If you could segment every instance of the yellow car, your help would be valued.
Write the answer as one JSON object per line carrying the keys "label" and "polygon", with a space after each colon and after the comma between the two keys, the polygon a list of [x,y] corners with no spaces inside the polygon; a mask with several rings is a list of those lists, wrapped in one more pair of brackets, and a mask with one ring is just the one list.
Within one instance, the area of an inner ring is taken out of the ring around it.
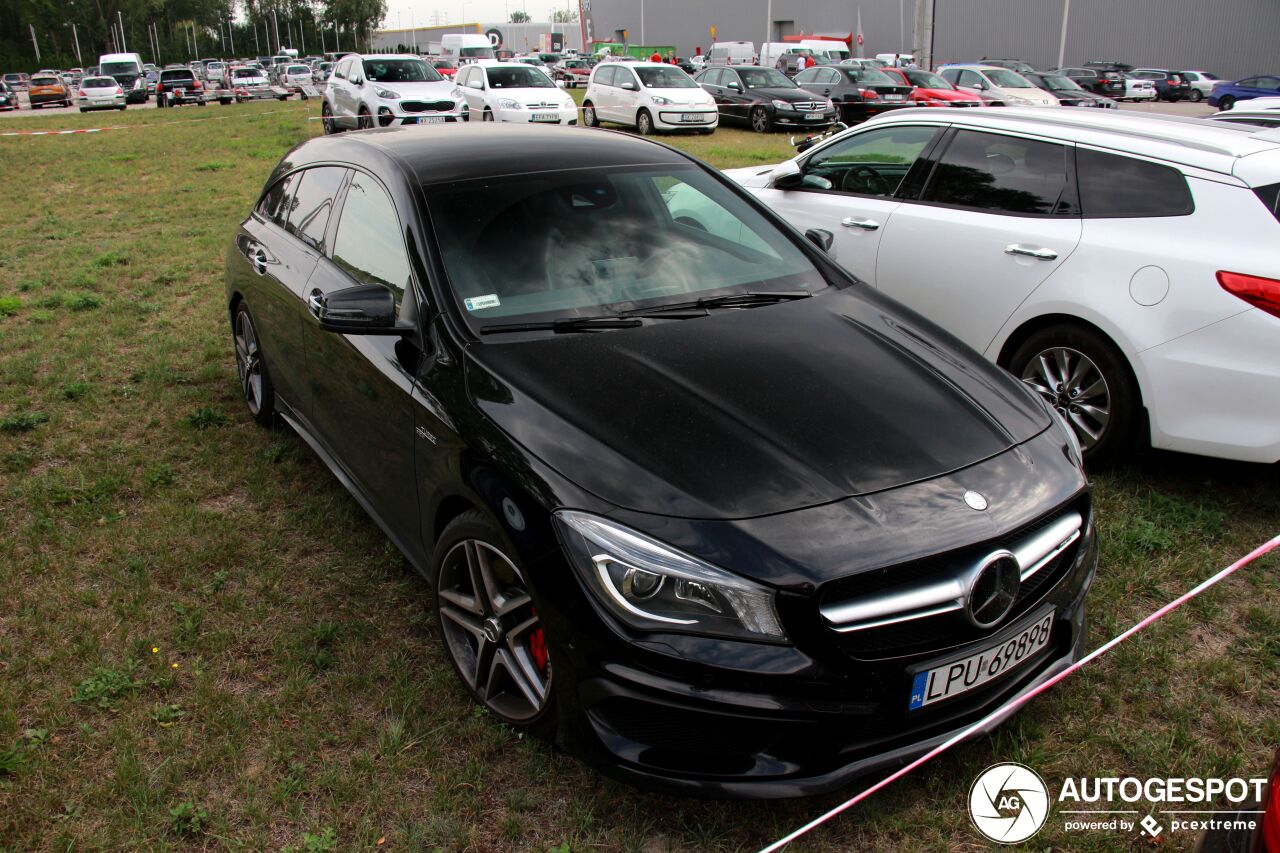
{"label": "yellow car", "polygon": [[50,104],[61,106],[71,106],[71,98],[66,87],[60,78],[50,75],[39,75],[31,78],[28,96],[32,109]]}

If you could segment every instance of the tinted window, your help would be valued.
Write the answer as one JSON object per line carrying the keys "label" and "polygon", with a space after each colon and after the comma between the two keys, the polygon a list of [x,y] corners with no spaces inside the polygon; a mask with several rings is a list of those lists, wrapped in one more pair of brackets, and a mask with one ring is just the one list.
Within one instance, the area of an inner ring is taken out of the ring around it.
{"label": "tinted window", "polygon": [[1144,217],[1184,215],[1193,212],[1193,201],[1184,176],[1177,169],[1128,157],[1082,149],[1077,149],[1076,162],[1083,214],[1090,217]]}
{"label": "tinted window", "polygon": [[410,268],[401,233],[401,227],[393,202],[379,183],[368,175],[356,171],[347,192],[334,244],[333,260],[362,284],[381,284],[391,288],[399,300],[408,284],[410,277]]}
{"label": "tinted window", "polygon": [[985,85],[982,77],[974,71],[968,70],[961,70],[958,85],[974,88],[980,88]]}
{"label": "tinted window", "polygon": [[338,167],[319,167],[304,171],[298,179],[285,230],[298,236],[313,247],[322,248],[324,236],[336,194],[346,170]]}
{"label": "tinted window", "polygon": [[649,66],[637,68],[636,71],[643,85],[648,88],[693,88],[697,86],[686,73],[677,67],[671,66]]}
{"label": "tinted window", "polygon": [[1280,220],[1280,183],[1256,188],[1254,191],[1258,198],[1277,220]]}
{"label": "tinted window", "polygon": [[1072,213],[1073,206],[1063,197],[1067,186],[1067,149],[1061,145],[973,131],[958,131],[939,161],[923,196],[923,200],[1003,213],[1026,214]]}
{"label": "tinted window", "polygon": [[341,79],[346,79],[346,72],[351,60],[343,60],[336,65],[331,76]]}
{"label": "tinted window", "polygon": [[296,173],[276,182],[265,194],[258,206],[258,213],[265,218],[283,227],[286,223],[292,199],[292,188],[296,177]]}
{"label": "tinted window", "polygon": [[511,67],[494,67],[487,69],[489,85],[494,89],[513,88],[555,88],[555,85],[545,73],[533,67],[509,66]]}
{"label": "tinted window", "polygon": [[860,133],[833,144],[815,154],[805,164],[805,174],[821,177],[831,182],[833,190],[875,196],[891,196],[896,192],[920,154],[937,133],[937,128],[907,126]]}

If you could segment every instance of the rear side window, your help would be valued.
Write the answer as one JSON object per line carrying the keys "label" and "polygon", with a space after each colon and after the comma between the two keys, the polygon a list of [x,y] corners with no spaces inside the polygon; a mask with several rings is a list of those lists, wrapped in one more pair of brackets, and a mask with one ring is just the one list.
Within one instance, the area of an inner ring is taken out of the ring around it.
{"label": "rear side window", "polygon": [[322,249],[325,232],[336,195],[347,170],[339,167],[317,167],[302,172],[297,184],[285,227],[288,232],[294,234],[311,246]]}
{"label": "rear side window", "polygon": [[1274,217],[1280,222],[1280,183],[1255,188],[1254,192]]}
{"label": "rear side window", "polygon": [[271,187],[263,197],[258,206],[258,213],[266,219],[282,227],[286,225],[289,209],[292,203],[293,187],[298,173],[294,173],[276,182]]}
{"label": "rear side window", "polygon": [[958,131],[940,159],[922,197],[923,201],[978,209],[992,212],[1026,215],[1070,215],[1075,213],[1072,195],[1068,190],[1068,149],[1064,146],[1046,142],[972,131]]}
{"label": "rear side window", "polygon": [[1092,218],[1143,217],[1178,216],[1190,214],[1194,209],[1193,199],[1185,178],[1180,171],[1174,168],[1129,157],[1079,148],[1076,154],[1076,162],[1083,215]]}

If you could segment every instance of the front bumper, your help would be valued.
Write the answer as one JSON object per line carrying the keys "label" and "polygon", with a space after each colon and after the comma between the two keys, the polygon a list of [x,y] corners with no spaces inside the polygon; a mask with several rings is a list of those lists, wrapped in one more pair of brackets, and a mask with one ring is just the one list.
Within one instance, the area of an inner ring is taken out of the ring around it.
{"label": "front bumper", "polygon": [[[713,128],[717,126],[719,117],[718,110],[713,107],[684,108],[679,105],[672,105],[658,106],[654,108],[654,117],[655,127],[665,130],[677,130],[689,128]],[[686,117],[693,119],[686,121]]]}
{"label": "front bumper", "polygon": [[[495,111],[495,117],[499,122],[540,124],[555,124],[568,125],[577,123],[578,114],[576,106],[571,108],[531,108],[520,109],[500,108]],[[556,117],[552,121],[551,116]]]}
{"label": "front bumper", "polygon": [[[773,107],[773,120],[775,124],[788,126],[805,127],[825,127],[837,121],[839,113],[836,108],[819,112],[815,111],[803,112],[789,109],[785,110]],[[816,115],[821,117],[812,118]]]}
{"label": "front bumper", "polygon": [[379,105],[374,116],[376,127],[383,127],[405,125],[455,123],[469,120],[469,111],[465,104],[459,104],[448,110],[435,111],[431,110],[415,111],[406,110],[400,103]]}

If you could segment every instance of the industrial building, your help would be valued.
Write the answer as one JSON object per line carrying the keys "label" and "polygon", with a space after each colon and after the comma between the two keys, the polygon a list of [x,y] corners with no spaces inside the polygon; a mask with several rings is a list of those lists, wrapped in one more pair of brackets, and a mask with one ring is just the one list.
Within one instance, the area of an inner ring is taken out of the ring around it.
{"label": "industrial building", "polygon": [[[931,0],[921,16],[921,34],[926,36],[932,18],[932,64],[990,58],[1020,58],[1042,68],[1074,65],[1093,59],[1117,60],[1144,67],[1204,70],[1229,78],[1277,71],[1276,33],[1280,33],[1280,3],[1275,0],[1225,0],[1221,4],[1187,0]],[[914,51],[917,27],[916,0],[604,0],[580,0],[584,40],[621,41],[624,33],[631,44],[674,45],[681,56],[707,51],[712,41],[780,41],[784,35],[803,33],[856,34],[860,16],[864,55]]]}
{"label": "industrial building", "polygon": [[544,22],[514,23],[496,23],[470,22],[450,25],[380,29],[373,33],[372,49],[376,51],[396,51],[402,47],[422,53],[431,52],[445,34],[488,34],[495,48],[506,48],[518,54],[543,49],[544,40],[557,40],[565,47],[582,49],[581,26],[577,23],[550,23]]}

